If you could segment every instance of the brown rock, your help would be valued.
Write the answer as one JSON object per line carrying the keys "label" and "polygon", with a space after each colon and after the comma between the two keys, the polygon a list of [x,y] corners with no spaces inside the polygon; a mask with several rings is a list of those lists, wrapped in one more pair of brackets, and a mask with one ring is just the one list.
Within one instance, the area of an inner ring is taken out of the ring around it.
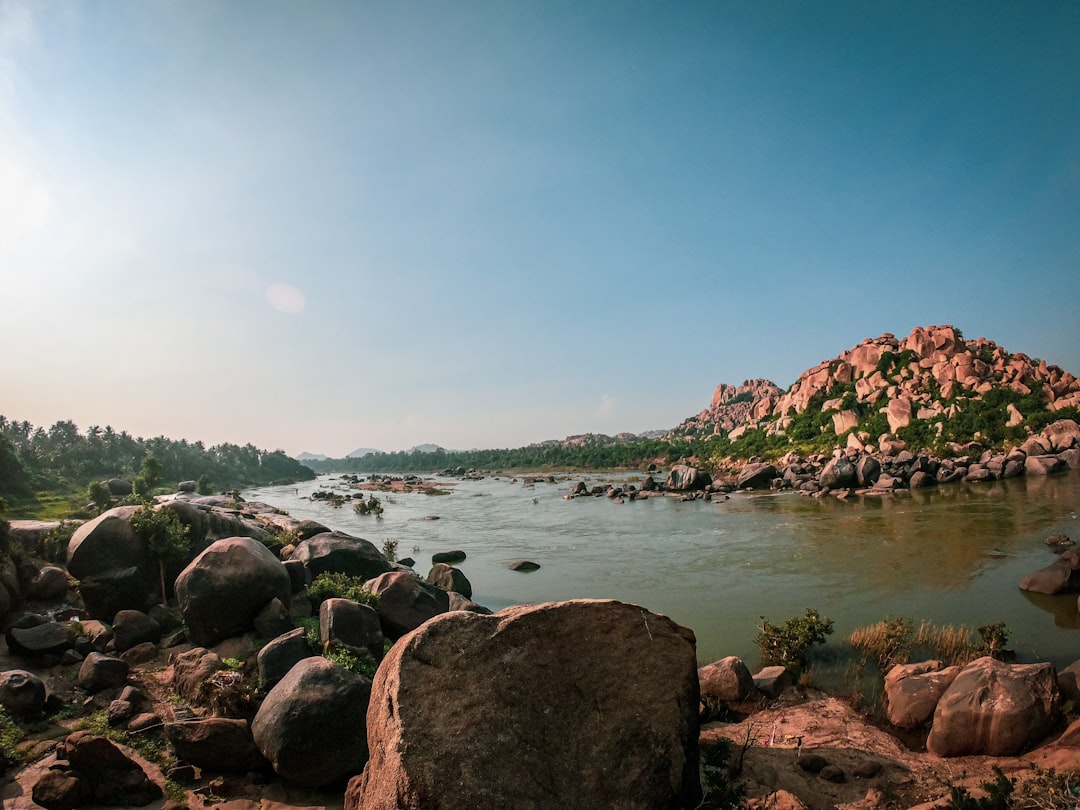
{"label": "brown rock", "polygon": [[939,699],[960,672],[960,668],[955,666],[946,668],[938,660],[894,666],[885,677],[885,690],[889,723],[902,728],[916,728],[932,717]]}
{"label": "brown rock", "polygon": [[934,713],[933,725],[927,741],[927,751],[939,756],[963,756],[977,754],[996,756],[1015,756],[1040,740],[1050,731],[1057,714],[1058,691],[1053,665],[1048,663],[1024,665],[1008,664],[984,656],[965,667],[943,694]]}
{"label": "brown rock", "polygon": [[490,617],[457,611],[436,618],[394,646],[376,675],[368,717],[370,760],[362,775],[350,781],[344,805],[351,810],[409,810],[475,807],[490,810],[531,807],[693,808],[700,799],[698,764],[698,683],[693,632],[639,607],[612,601],[579,600],[510,608]]}
{"label": "brown rock", "polygon": [[698,670],[701,697],[702,701],[736,702],[744,700],[752,694],[755,688],[752,675],[741,659],[735,656],[728,656],[718,661],[705,665]]}

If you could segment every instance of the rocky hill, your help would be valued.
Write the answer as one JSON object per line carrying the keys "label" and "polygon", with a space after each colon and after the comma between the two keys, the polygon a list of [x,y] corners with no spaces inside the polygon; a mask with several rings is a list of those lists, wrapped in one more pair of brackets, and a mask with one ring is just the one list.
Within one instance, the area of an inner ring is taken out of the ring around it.
{"label": "rocky hill", "polygon": [[985,338],[966,340],[958,328],[946,325],[917,327],[901,340],[889,333],[869,339],[803,372],[785,393],[767,380],[751,380],[736,388],[720,384],[709,408],[682,423],[672,434],[703,437],[726,434],[732,441],[757,430],[769,437],[809,438],[856,434],[861,441],[877,444],[884,435],[906,432],[908,440],[925,446],[933,441],[964,440],[1002,441],[1013,428],[1012,438],[1021,439],[1027,427],[1037,432],[1056,415],[1073,417],[1080,404],[1080,380],[1062,368],[1019,352],[1013,353]]}

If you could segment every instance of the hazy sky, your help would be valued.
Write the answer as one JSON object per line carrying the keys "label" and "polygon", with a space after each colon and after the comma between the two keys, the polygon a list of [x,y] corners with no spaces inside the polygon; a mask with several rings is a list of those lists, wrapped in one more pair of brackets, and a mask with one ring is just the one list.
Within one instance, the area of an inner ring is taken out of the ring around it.
{"label": "hazy sky", "polygon": [[871,336],[945,322],[1080,373],[1080,2],[503,2],[209,2],[205,1],[0,2],[0,413],[46,426],[61,418],[152,435],[341,455],[361,445],[391,450],[431,441],[452,448],[516,446],[575,433],[667,429],[707,405],[715,384],[765,376],[787,387],[801,371]]}

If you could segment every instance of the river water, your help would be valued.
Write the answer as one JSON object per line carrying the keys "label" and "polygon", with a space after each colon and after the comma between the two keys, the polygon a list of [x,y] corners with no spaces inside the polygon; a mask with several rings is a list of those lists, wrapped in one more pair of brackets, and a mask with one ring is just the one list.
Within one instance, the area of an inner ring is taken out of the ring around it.
{"label": "river water", "polygon": [[[808,498],[793,494],[732,494],[728,500],[709,502],[660,497],[617,504],[606,498],[562,499],[576,479],[591,484],[638,482],[641,475],[556,476],[558,482],[527,485],[506,476],[469,481],[442,480],[450,495],[377,493],[386,508],[382,518],[356,515],[348,504],[340,508],[307,497],[317,489],[350,491],[340,478],[322,475],[317,481],[245,491],[242,496],[281,507],[298,519],[309,519],[368,540],[380,548],[388,537],[398,541],[398,557],[415,557],[417,572],[427,574],[433,552],[460,549],[468,556],[459,566],[473,584],[474,600],[495,610],[511,605],[587,597],[620,599],[666,614],[695,631],[701,663],[736,654],[753,666],[757,658],[753,639],[762,615],[777,623],[813,607],[836,622],[831,642],[888,616],[975,626],[1004,620],[1020,660],[1050,660],[1060,668],[1080,658],[1080,620],[1076,595],[1038,596],[1018,590],[1019,579],[1055,559],[1044,543],[1048,534],[1061,531],[1080,543],[1080,472],[978,484],[956,484],[889,497],[854,497],[847,501]],[[527,558],[543,566],[532,574],[509,571],[508,563]]]}

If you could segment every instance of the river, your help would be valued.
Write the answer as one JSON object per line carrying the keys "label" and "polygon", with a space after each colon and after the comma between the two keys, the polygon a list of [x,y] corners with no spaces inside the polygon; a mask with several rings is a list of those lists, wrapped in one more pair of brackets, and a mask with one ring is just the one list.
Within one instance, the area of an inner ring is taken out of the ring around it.
{"label": "river", "polygon": [[[368,540],[380,548],[388,537],[398,541],[398,557],[415,557],[417,572],[427,574],[433,552],[460,549],[468,556],[459,566],[473,584],[474,600],[495,610],[511,605],[587,597],[621,599],[667,615],[696,632],[700,662],[736,654],[753,666],[757,655],[753,639],[762,615],[777,623],[812,607],[836,621],[832,642],[888,616],[975,626],[1004,620],[1020,660],[1050,660],[1060,668],[1080,658],[1080,620],[1076,594],[1050,597],[1022,593],[1016,585],[1025,574],[1051,563],[1054,555],[1043,542],[1050,533],[1061,531],[1080,543],[1080,470],[1057,476],[1024,478],[972,485],[956,484],[894,496],[814,499],[790,493],[732,494],[728,500],[709,502],[660,497],[617,504],[606,498],[562,498],[576,479],[591,484],[638,482],[640,474],[558,475],[557,482],[526,485],[505,475],[472,482],[441,479],[449,495],[378,493],[386,510],[381,518],[357,515],[348,504],[340,508],[308,498],[317,489],[349,490],[340,477],[326,476],[298,485],[266,487],[245,491],[242,496],[281,507],[298,519],[309,519]],[[530,559],[543,566],[532,574],[509,571],[509,562]]]}

